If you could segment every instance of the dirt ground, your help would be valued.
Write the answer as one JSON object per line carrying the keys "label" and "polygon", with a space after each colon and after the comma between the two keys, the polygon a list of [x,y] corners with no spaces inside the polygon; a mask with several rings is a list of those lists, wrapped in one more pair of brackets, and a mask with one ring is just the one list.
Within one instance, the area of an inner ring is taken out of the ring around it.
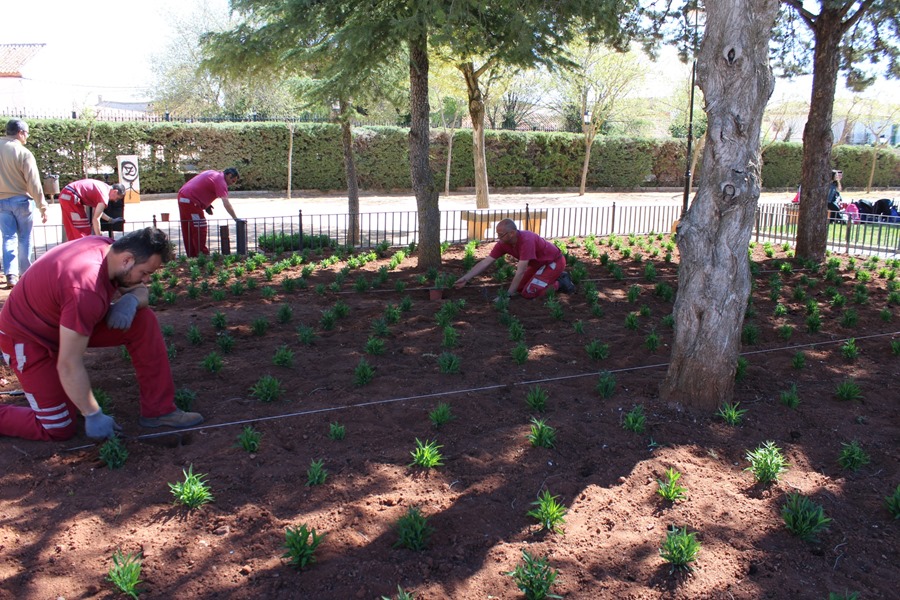
{"label": "dirt ground", "polygon": [[[499,286],[488,276],[432,302],[413,259],[407,257],[378,287],[356,292],[360,280],[373,284],[392,252],[351,272],[334,286],[346,261],[314,270],[291,292],[283,281],[300,279],[304,265],[320,265],[321,255],[266,278],[265,266],[239,275],[224,266],[192,283],[213,289],[192,300],[187,264],[172,269],[174,302],[159,301],[155,309],[168,337],[176,386],[196,392],[195,408],[207,417],[203,427],[176,435],[140,439],[134,373],[119,349],[90,350],[92,385],[111,395],[113,415],[125,428],[129,458],[122,470],[108,470],[83,434],[64,444],[0,439],[0,599],[116,598],[106,576],[115,550],[143,553],[142,598],[379,598],[396,594],[398,585],[421,599],[521,598],[510,575],[525,551],[546,558],[560,574],[552,592],[566,598],[692,599],[827,598],[830,592],[858,591],[861,599],[895,598],[898,581],[898,526],[883,501],[900,483],[898,464],[900,358],[891,353],[891,341],[900,338],[898,306],[889,303],[884,261],[864,283],[842,256],[839,283],[799,268],[781,273],[783,316],[777,316],[771,281],[786,256],[780,247],[768,258],[760,245],[753,250],[758,269],[748,323],[759,335],[745,344],[746,374],[736,385],[735,399],[747,412],[740,427],[731,427],[713,415],[675,411],[658,400],[673,332],[664,319],[673,309],[658,282],[676,287],[677,260],[665,263],[665,239],[652,239],[640,263],[598,240],[599,250],[623,270],[621,281],[577,240],[569,240],[568,252],[586,268],[576,294],[558,296],[562,313],[554,316],[544,300],[511,300],[508,313],[523,326],[528,359],[517,365],[509,322],[492,300]],[[811,497],[833,521],[816,542],[804,542],[786,530],[779,513],[790,491]],[[285,528],[303,524],[326,535],[311,566],[299,573],[282,558]],[[658,551],[671,526],[686,527],[702,544],[693,572],[672,572]],[[770,439],[781,448],[790,466],[778,483],[755,485],[745,455]],[[169,488],[190,465],[206,477],[216,501],[193,511],[174,505]],[[396,521],[412,507],[419,508],[435,532],[421,552],[397,547]],[[568,509],[562,533],[543,532],[528,512],[545,489]],[[374,325],[408,296],[412,306],[388,327],[383,355],[365,353]],[[201,365],[223,337],[212,322],[219,311],[235,344],[217,374]],[[430,470],[409,467],[416,439],[440,444],[444,465]],[[679,470],[687,499],[671,504],[656,493],[666,468]],[[856,439],[872,461],[854,473],[838,466],[842,445]],[[527,438],[533,416],[545,420],[557,433],[555,448],[532,447]],[[263,403],[250,390],[264,374],[278,378],[284,391],[278,401]],[[465,301],[450,323],[459,338],[450,348],[435,315],[447,303]],[[236,446],[237,436],[248,423],[263,434],[258,452],[251,454]],[[639,434],[622,428],[624,415],[639,404],[645,409],[647,430]],[[548,392],[546,413],[536,413],[524,402],[530,389],[540,386]],[[863,390],[860,401],[839,400],[834,391],[848,377]],[[464,272],[462,247],[446,253],[443,270],[456,276]],[[449,403],[455,419],[436,429],[428,416],[439,403]],[[307,486],[307,467],[320,459],[329,473],[323,485]],[[601,370],[616,377],[613,396],[603,399],[596,388]],[[350,309],[330,330],[323,325],[323,314],[341,302]],[[459,357],[459,374],[442,373],[437,358],[447,351]],[[821,331],[807,332],[807,300],[818,302]],[[371,382],[357,386],[353,376],[362,358],[375,368]],[[584,349],[593,339],[609,345],[609,357],[594,361]],[[282,345],[293,351],[293,366],[275,366],[272,358]],[[792,410],[778,400],[795,383],[801,402]],[[847,338],[855,338],[861,355],[851,362],[840,351]],[[309,326],[317,334],[311,346],[300,342],[298,326]],[[329,439],[330,423],[345,425],[346,439]],[[6,368],[2,390],[17,389],[17,381]],[[602,315],[583,292],[595,285]],[[202,335],[198,345],[187,340],[192,324]],[[830,301],[836,290],[848,299],[843,308]],[[653,331],[662,343],[654,352],[646,344]],[[654,282],[644,276],[648,260],[656,266]],[[788,340],[778,334],[783,324],[796,327]],[[269,322],[262,336],[252,330],[260,318]],[[638,314],[636,331],[624,325],[632,312]],[[803,369],[791,364],[798,351],[806,357]],[[859,321],[850,325],[844,313],[852,307]],[[626,296],[634,285],[640,293],[633,302]]]}

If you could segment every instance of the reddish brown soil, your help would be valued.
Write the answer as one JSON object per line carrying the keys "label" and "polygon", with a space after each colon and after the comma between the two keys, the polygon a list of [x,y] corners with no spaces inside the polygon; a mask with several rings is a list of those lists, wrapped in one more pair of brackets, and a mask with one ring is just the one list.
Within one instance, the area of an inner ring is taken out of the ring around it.
{"label": "reddish brown soil", "polygon": [[[339,293],[316,294],[314,285],[331,283],[341,264],[313,272],[307,289],[284,294],[278,281],[300,275],[299,266],[266,281],[260,269],[243,277],[259,281],[258,289],[220,301],[187,299],[185,270],[180,267],[177,302],[156,306],[161,324],[173,326],[175,384],[195,390],[206,427],[181,435],[128,441],[129,459],[121,471],[104,468],[97,452],[82,435],[64,445],[0,439],[0,599],[111,598],[116,595],[105,578],[114,550],[144,553],[142,598],[375,598],[396,594],[398,584],[421,599],[521,598],[509,572],[520,562],[523,550],[547,558],[560,575],[553,592],[570,599],[621,598],[826,598],[829,592],[859,591],[861,599],[897,598],[898,528],[883,501],[900,482],[897,378],[900,358],[891,354],[900,308],[887,305],[886,279],[873,276],[867,305],[853,304],[851,274],[842,258],[843,292],[860,317],[852,329],[839,324],[843,309],[831,307],[820,272],[809,293],[821,303],[821,332],[806,333],[804,303],[792,299],[802,273],[786,274],[782,298],[790,313],[777,319],[769,293],[773,261],[755,250],[761,268],[753,300],[760,341],[747,347],[748,375],[736,385],[735,400],[748,410],[742,427],[729,427],[711,414],[678,413],[657,399],[673,333],[660,322],[673,306],[656,296],[640,265],[603,246],[626,271],[624,282],[573,243],[569,245],[599,289],[604,316],[593,316],[582,293],[561,297],[565,315],[556,321],[542,301],[513,300],[509,311],[524,324],[530,355],[521,367],[510,358],[513,344],[491,300],[497,289],[487,277],[447,296],[467,303],[452,323],[459,333],[460,374],[440,374],[436,357],[445,350],[434,316],[441,303],[430,301],[410,258],[379,289],[357,294],[352,286],[361,271],[370,279],[385,258],[350,274]],[[130,437],[150,433],[138,427],[134,374],[118,350],[92,350],[88,359],[94,385],[112,395],[114,414]],[[784,528],[779,508],[792,490],[812,497],[834,521],[817,543],[803,542]],[[672,524],[695,532],[703,545],[693,573],[672,573],[657,551]],[[298,573],[282,558],[285,527],[305,524],[327,535],[311,567]],[[769,439],[782,448],[791,466],[779,483],[755,486],[744,455]],[[533,448],[526,439],[532,414],[524,402],[527,391],[538,383],[550,393],[546,421],[558,431],[555,449]],[[391,327],[383,356],[363,353],[372,322],[404,296],[393,289],[397,279],[407,281],[413,308]],[[192,512],[173,504],[169,487],[189,465],[207,477],[216,501]],[[396,547],[395,521],[411,507],[419,507],[435,530],[428,547],[420,553]],[[541,532],[528,513],[541,490],[548,490],[569,508],[563,534]],[[217,347],[211,316],[221,310],[237,343],[219,374],[209,374],[200,362]],[[445,466],[429,471],[408,467],[416,438],[441,443]],[[681,472],[688,499],[673,506],[658,497],[656,481],[669,466]],[[872,461],[857,472],[842,471],[837,462],[842,443],[858,440]],[[264,373],[276,376],[286,389],[281,400],[262,404],[249,390]],[[234,445],[244,425],[252,421],[263,436],[260,451],[252,456]],[[639,403],[646,409],[648,430],[641,435],[622,429],[622,415]],[[351,307],[331,332],[319,325],[321,314],[339,299]],[[456,419],[436,431],[427,415],[440,401],[450,403]],[[863,401],[840,401],[834,387],[849,376],[863,388]],[[306,467],[321,458],[330,475],[323,486],[306,487]],[[616,373],[616,392],[604,401],[595,390],[600,369]],[[355,387],[353,371],[363,356],[376,368],[371,384]],[[594,338],[610,344],[610,358],[593,362],[583,347]],[[273,366],[273,354],[284,343],[296,352],[293,369]],[[841,357],[841,341],[855,336],[863,353],[852,363]],[[625,316],[645,304],[650,310],[635,332],[624,328]],[[793,411],[777,399],[795,381],[802,401]],[[303,322],[319,334],[313,346],[301,345],[294,330]],[[655,258],[659,279],[675,283],[676,267]],[[462,250],[449,251],[444,269],[460,275]],[[666,344],[651,354],[643,343],[652,328]],[[250,324],[262,316],[272,324],[264,336],[254,336]],[[797,328],[788,343],[778,337],[775,328],[788,322]],[[346,425],[346,440],[328,439],[331,422]],[[286,303],[294,310],[290,323],[278,324],[276,313]],[[796,345],[806,352],[806,368],[791,368]],[[192,347],[185,333],[195,323],[205,339]],[[643,288],[637,303],[628,303],[625,294],[633,283]],[[260,289],[270,284],[280,292],[271,301],[262,298]],[[887,306],[894,318],[888,323],[878,313]],[[6,369],[7,391],[18,384]]]}

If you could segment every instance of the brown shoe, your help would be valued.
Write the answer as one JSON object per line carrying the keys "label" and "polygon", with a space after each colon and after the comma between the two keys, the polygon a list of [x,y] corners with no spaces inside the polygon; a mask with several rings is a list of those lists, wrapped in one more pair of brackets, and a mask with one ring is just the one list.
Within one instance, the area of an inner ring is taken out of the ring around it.
{"label": "brown shoe", "polygon": [[138,423],[143,427],[151,428],[162,427],[185,428],[194,426],[203,422],[204,418],[199,413],[191,412],[186,412],[180,409],[176,410],[168,414],[157,417],[147,417],[141,416]]}

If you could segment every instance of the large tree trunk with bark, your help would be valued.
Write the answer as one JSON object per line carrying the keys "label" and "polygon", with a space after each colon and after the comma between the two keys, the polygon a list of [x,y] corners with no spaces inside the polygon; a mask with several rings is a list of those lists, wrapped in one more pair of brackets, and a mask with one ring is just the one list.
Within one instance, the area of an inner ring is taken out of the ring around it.
{"label": "large tree trunk with bark", "polygon": [[418,267],[424,269],[441,267],[440,247],[440,217],[438,193],[429,162],[430,110],[428,96],[429,62],[427,53],[428,47],[427,32],[410,34],[410,104],[411,120],[409,133],[411,177],[413,190],[416,198],[418,213],[419,242],[418,251]]}
{"label": "large tree trunk with bark", "polygon": [[349,113],[350,105],[348,101],[342,98],[339,102],[339,117],[341,128],[341,135],[344,158],[345,174],[347,180],[349,221],[348,226],[348,244],[355,245],[360,244],[360,208],[358,182],[352,147],[352,130]]}
{"label": "large tree trunk with bark", "polygon": [[469,62],[459,66],[465,78],[467,89],[469,113],[472,124],[473,149],[475,182],[476,208],[489,208],[489,186],[486,162],[485,145],[485,109],[483,97],[473,63]]}
{"label": "large tree trunk with bark", "polygon": [[723,0],[706,4],[707,24],[698,59],[698,84],[704,92],[709,125],[703,161],[704,168],[693,204],[679,224],[677,239],[681,256],[678,296],[675,305],[675,336],[669,369],[661,388],[661,397],[670,403],[711,411],[732,396],[744,314],[750,289],[747,249],[760,190],[760,132],[764,108],[774,88],[774,77],[768,63],[768,44],[779,6],[778,0]]}
{"label": "large tree trunk with bark", "polygon": [[843,27],[840,7],[833,9],[823,9],[820,15],[812,25],[815,39],[813,80],[810,109],[803,136],[803,151],[801,173],[801,192],[799,209],[796,252],[797,257],[821,262],[824,258],[827,240],[827,200],[831,179],[831,156],[833,141],[832,119],[834,99],[839,69],[839,48]]}

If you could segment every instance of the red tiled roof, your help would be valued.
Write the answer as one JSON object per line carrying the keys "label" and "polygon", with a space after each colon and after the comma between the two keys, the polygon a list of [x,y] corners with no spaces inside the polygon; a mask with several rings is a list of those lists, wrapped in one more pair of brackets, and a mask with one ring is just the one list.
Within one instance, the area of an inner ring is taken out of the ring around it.
{"label": "red tiled roof", "polygon": [[0,44],[0,77],[21,77],[20,69],[26,63],[43,48],[45,44]]}

